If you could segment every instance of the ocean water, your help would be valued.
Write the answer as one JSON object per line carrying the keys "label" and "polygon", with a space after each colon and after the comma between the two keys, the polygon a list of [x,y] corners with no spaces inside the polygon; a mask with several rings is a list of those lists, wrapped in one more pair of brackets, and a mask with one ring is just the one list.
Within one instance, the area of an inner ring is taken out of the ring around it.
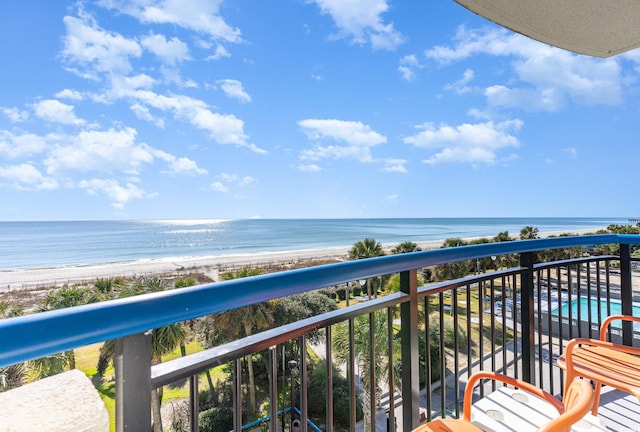
{"label": "ocean water", "polygon": [[181,257],[197,257],[305,250],[333,247],[347,247],[369,236],[384,244],[400,243],[404,241],[422,242],[457,237],[492,237],[500,232],[507,231],[515,238],[524,226],[535,226],[542,232],[566,232],[594,228],[603,228],[613,223],[628,224],[627,218],[392,218],[386,219],[299,219],[277,220],[261,219],[239,220],[173,220],[0,222],[0,271],[35,268],[59,267]]}

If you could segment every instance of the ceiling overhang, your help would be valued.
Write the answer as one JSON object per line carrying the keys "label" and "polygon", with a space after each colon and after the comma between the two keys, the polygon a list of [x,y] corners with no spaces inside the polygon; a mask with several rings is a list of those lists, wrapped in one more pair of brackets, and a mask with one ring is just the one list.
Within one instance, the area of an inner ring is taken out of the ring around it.
{"label": "ceiling overhang", "polygon": [[599,57],[607,57],[640,47],[640,0],[454,0],[458,3],[475,13],[499,25],[541,42],[581,54]]}

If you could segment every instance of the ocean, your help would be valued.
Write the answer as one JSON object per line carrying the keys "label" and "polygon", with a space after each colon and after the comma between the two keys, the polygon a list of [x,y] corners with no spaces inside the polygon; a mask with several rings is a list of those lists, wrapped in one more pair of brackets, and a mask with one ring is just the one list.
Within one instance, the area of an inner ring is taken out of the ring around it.
{"label": "ocean", "polygon": [[593,228],[604,228],[611,224],[628,224],[628,218],[390,218],[386,219],[296,219],[198,220],[151,220],[0,222],[0,271],[24,269],[74,266],[184,257],[202,257],[270,252],[284,252],[335,247],[348,247],[368,236],[383,244],[392,244],[407,241],[419,242],[458,237],[492,237],[505,230],[516,239],[524,226],[535,226],[541,232],[568,232]]}

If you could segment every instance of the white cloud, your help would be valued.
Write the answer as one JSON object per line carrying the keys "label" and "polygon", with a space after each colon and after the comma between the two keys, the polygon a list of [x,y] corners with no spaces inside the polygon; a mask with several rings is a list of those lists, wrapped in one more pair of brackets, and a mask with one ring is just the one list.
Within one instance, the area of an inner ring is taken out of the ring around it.
{"label": "white cloud", "polygon": [[385,172],[407,173],[406,165],[408,161],[404,159],[389,158],[383,160],[384,165],[381,170]]}
{"label": "white cloud", "polygon": [[231,79],[225,79],[216,81],[225,94],[229,97],[237,100],[241,102],[251,102],[251,96],[247,93],[245,91],[241,82],[237,80]]}
{"label": "white cloud", "polygon": [[200,175],[207,174],[207,170],[199,167],[196,162],[190,159],[183,157],[179,158],[174,158],[170,162],[171,172],[174,173],[199,174]]}
{"label": "white cloud", "polygon": [[[17,160],[21,158],[27,161],[8,167],[2,167],[0,177],[16,177],[13,181],[0,181],[1,185],[18,189],[46,189],[57,188],[61,184],[68,186],[76,184],[91,193],[102,192],[114,201],[113,205],[119,208],[132,199],[147,198],[154,196],[144,192],[141,188],[131,184],[131,177],[140,174],[145,166],[149,166],[158,161],[166,162],[168,169],[160,172],[176,175],[205,175],[208,171],[199,167],[196,162],[184,157],[177,157],[164,151],[137,142],[136,131],[130,128],[119,130],[110,129],[104,131],[84,130],[75,135],[58,133],[44,135],[28,134],[18,134],[0,129],[0,158]],[[88,173],[106,173],[112,178],[108,180],[79,178]],[[34,162],[35,156],[40,156],[38,164],[42,164],[47,175],[42,175]],[[118,177],[127,178],[126,185],[121,186]],[[251,183],[249,179],[244,179],[245,184]]]}
{"label": "white cloud", "polygon": [[77,117],[74,112],[74,107],[60,102],[54,99],[50,99],[37,102],[33,104],[35,115],[48,122],[79,126],[84,124],[85,121]]}
{"label": "white cloud", "polygon": [[8,117],[10,121],[14,123],[23,122],[29,119],[29,112],[15,108],[2,108],[2,113]]}
{"label": "white cloud", "polygon": [[129,57],[139,57],[142,53],[142,49],[138,43],[117,33],[103,30],[90,17],[84,16],[85,19],[69,16],[65,16],[63,20],[67,30],[67,34],[63,39],[64,47],[62,53],[64,59],[71,64],[77,65],[84,69],[76,72],[82,76],[99,80],[95,72],[111,74],[128,74],[132,69]]}
{"label": "white cloud", "polygon": [[49,190],[58,188],[58,183],[55,179],[44,176],[37,168],[30,164],[25,163],[6,167],[0,165],[0,185],[7,184],[11,186],[12,188],[20,190]]}
{"label": "white cloud", "polygon": [[231,55],[225,47],[221,45],[217,45],[215,50],[213,54],[207,57],[206,60],[218,60],[222,58],[226,58],[231,57]]}
{"label": "white cloud", "polygon": [[[246,187],[252,185],[257,181],[253,177],[249,176],[243,176],[241,177],[235,174],[226,173],[222,173],[217,176],[222,181],[217,181],[211,184],[212,189],[218,192],[227,193],[231,191],[231,186]],[[238,195],[236,198],[240,198]]]}
{"label": "white cloud", "polygon": [[45,151],[48,146],[47,139],[38,135],[29,133],[23,134],[15,134],[9,131],[4,130],[0,130],[0,155],[9,159],[26,158],[39,154]]}
{"label": "white cloud", "polygon": [[[110,88],[89,95],[95,102],[108,103],[122,99],[129,99],[131,110],[141,119],[152,122],[161,127],[165,127],[165,121],[152,113],[151,108],[171,112],[176,118],[187,121],[196,127],[206,131],[211,139],[221,144],[233,144],[259,154],[266,154],[265,150],[249,142],[249,138],[244,131],[244,122],[234,115],[213,112],[205,102],[186,96],[173,94],[163,95],[150,90],[157,84],[157,80],[144,73],[127,76],[133,69],[130,59],[141,56],[142,46],[132,39],[101,29],[90,16],[80,10],[80,18],[68,16],[64,19],[67,29],[63,57],[68,63],[81,67],[73,71],[88,79],[99,80],[105,74]],[[131,3],[105,0],[100,4],[131,15],[145,22],[176,24],[226,41],[241,42],[239,33],[225,26],[218,15],[219,2],[194,0],[187,3],[170,0],[164,1],[142,0]],[[188,47],[177,38],[168,40],[162,35],[152,34],[142,39],[142,45],[162,58],[165,63],[159,69],[168,81],[184,87],[198,86],[193,80],[182,81],[176,68],[175,64],[188,58]],[[222,82],[222,88],[229,96],[244,101],[251,99],[238,81],[228,80]]]}
{"label": "white cloud", "polygon": [[474,71],[470,69],[466,69],[461,79],[453,83],[446,85],[444,89],[452,91],[460,95],[468,93],[473,90],[467,85],[473,80],[475,75]]}
{"label": "white cloud", "polygon": [[136,199],[146,199],[155,197],[158,194],[149,194],[136,185],[129,182],[122,186],[116,179],[96,179],[82,180],[77,185],[89,194],[94,195],[102,193],[109,197],[112,202],[111,206],[117,209],[122,209],[127,202]]}
{"label": "white cloud", "polygon": [[485,55],[511,58],[513,71],[517,79],[510,82],[510,88],[502,84],[490,86],[484,91],[490,107],[553,111],[563,108],[569,100],[575,104],[592,105],[598,104],[613,105],[621,103],[623,96],[623,82],[620,65],[615,58],[599,59],[573,54],[557,48],[551,47],[503,29],[488,28],[480,30],[471,30],[464,27],[459,27],[452,46],[437,46],[425,52],[426,57],[434,60],[444,65],[476,56]]}
{"label": "white cloud", "polygon": [[569,155],[570,158],[575,159],[578,157],[578,150],[574,147],[571,147],[563,149],[563,153],[564,152]]}
{"label": "white cloud", "polygon": [[130,106],[131,111],[139,118],[148,122],[156,124],[159,128],[164,128],[165,124],[164,119],[154,117],[150,112],[147,107],[137,103],[135,103]]}
{"label": "white cloud", "polygon": [[392,202],[397,202],[399,198],[399,194],[392,194],[385,197],[385,201]]}
{"label": "white cloud", "polygon": [[387,141],[386,137],[374,131],[368,126],[360,122],[339,120],[335,119],[306,119],[298,122],[308,137],[314,140],[329,139],[345,142],[349,144],[356,145],[372,146],[383,143]]}
{"label": "white cloud", "polygon": [[180,158],[136,141],[137,132],[130,127],[122,130],[92,131],[82,131],[76,136],[57,136],[57,143],[52,149],[44,162],[49,174],[74,171],[79,172],[120,172],[130,175],[138,175],[141,171],[143,166],[152,164],[157,159],[164,161],[168,164],[170,174],[207,174],[206,170],[198,167],[194,161],[184,157]]}
{"label": "white cloud", "polygon": [[192,110],[188,110],[183,113],[194,125],[209,132],[209,136],[218,142],[224,144],[234,144],[242,147],[246,147],[257,153],[265,154],[266,151],[255,146],[255,145],[248,143],[248,137],[244,132],[244,122],[233,115],[215,113],[204,107],[199,107]]}
{"label": "white cloud", "polygon": [[173,24],[208,36],[215,40],[223,40],[229,42],[241,42],[241,33],[239,29],[231,28],[218,13],[223,0],[190,0],[186,2],[181,0],[103,0],[99,3],[105,7],[116,9],[121,12],[132,16],[144,23]]}
{"label": "white cloud", "polygon": [[301,164],[296,167],[297,170],[304,172],[317,172],[321,171],[321,169],[318,165],[314,164]]}
{"label": "white cloud", "polygon": [[132,76],[115,76],[111,78],[111,96],[116,98],[130,96],[132,91],[142,89],[151,89],[157,82],[157,80],[145,74],[140,74]]}
{"label": "white cloud", "polygon": [[301,155],[301,159],[317,160],[327,158],[341,159],[350,158],[369,163],[373,160],[370,149],[374,146],[388,142],[386,137],[372,130],[369,126],[359,122],[330,119],[307,119],[297,122],[309,139],[316,141],[328,140],[346,144],[342,145],[317,146],[313,149],[304,150]]}
{"label": "white cloud", "polygon": [[160,34],[151,34],[141,39],[142,46],[160,58],[163,63],[173,66],[183,61],[190,59],[188,46],[176,37],[174,37],[168,41],[165,36]]}
{"label": "white cloud", "polygon": [[428,150],[435,150],[435,153],[423,162],[431,164],[468,163],[473,165],[482,164],[494,164],[498,161],[499,152],[507,148],[514,148],[519,146],[519,141],[514,134],[518,132],[522,126],[522,121],[516,119],[497,123],[491,122],[472,124],[463,124],[455,127],[444,124],[438,127],[431,124],[422,125],[418,127],[421,131],[415,135],[404,138],[404,142]]}
{"label": "white cloud", "polygon": [[485,89],[485,95],[489,105],[493,107],[512,108],[521,108],[528,111],[547,111],[551,112],[556,111],[566,105],[566,95],[557,89],[549,88],[538,90],[531,88],[521,88],[511,89],[501,85],[495,85]]}
{"label": "white cloud", "polygon": [[224,193],[228,193],[230,189],[221,182],[217,181],[213,183],[212,182],[211,188],[215,191]]}
{"label": "white cloud", "polygon": [[404,36],[395,30],[392,24],[385,24],[382,18],[382,14],[388,11],[389,7],[386,0],[353,0],[349,1],[339,0],[312,0],[319,6],[321,13],[330,15],[339,29],[337,37],[342,38],[350,37],[354,43],[360,44],[369,43],[376,49],[394,50],[404,42]]}
{"label": "white cloud", "polygon": [[416,77],[416,69],[421,69],[424,67],[419,61],[415,54],[405,56],[400,59],[398,69],[403,79],[407,81],[413,81]]}
{"label": "white cloud", "polygon": [[170,169],[168,172],[171,174],[200,175],[204,175],[209,172],[205,169],[199,167],[196,162],[185,157],[178,158],[168,153],[156,149],[153,154],[160,159],[168,163]]}
{"label": "white cloud", "polygon": [[241,186],[247,186],[253,184],[255,181],[255,179],[250,176],[243,176],[238,183]]}
{"label": "white cloud", "polygon": [[69,89],[65,89],[55,94],[55,97],[59,99],[67,99],[79,101],[84,99],[84,95],[80,92],[76,90]]}
{"label": "white cloud", "polygon": [[197,88],[199,87],[197,83],[194,80],[190,79],[185,80],[187,81],[183,81],[179,83],[182,87],[187,88]]}
{"label": "white cloud", "polygon": [[143,164],[149,164],[153,162],[154,156],[151,148],[143,144],[136,143],[136,131],[131,128],[121,130],[110,129],[106,131],[82,131],[76,136],[60,136],[58,142],[44,162],[47,167],[47,172],[51,174],[59,172],[72,171],[87,172],[91,171],[112,172],[119,171],[131,174],[138,174]]}
{"label": "white cloud", "polygon": [[237,181],[238,177],[237,175],[233,174],[226,173],[222,173],[217,176],[222,179],[226,182],[233,182]]}
{"label": "white cloud", "polygon": [[267,152],[248,141],[248,137],[244,132],[244,122],[233,115],[215,113],[211,111],[205,103],[201,100],[182,95],[165,96],[146,90],[139,90],[120,93],[121,97],[127,96],[152,107],[164,111],[172,111],[176,117],[185,119],[195,126],[208,132],[210,137],[221,144],[233,144],[240,147],[245,147],[256,153],[263,154]]}

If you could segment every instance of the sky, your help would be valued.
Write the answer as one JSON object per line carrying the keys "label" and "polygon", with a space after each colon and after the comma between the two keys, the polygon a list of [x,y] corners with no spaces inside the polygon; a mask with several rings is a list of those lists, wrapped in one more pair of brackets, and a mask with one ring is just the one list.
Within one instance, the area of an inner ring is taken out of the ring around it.
{"label": "sky", "polygon": [[640,217],[636,194],[640,98],[640,50],[604,59],[587,57],[545,45],[494,25],[450,0],[410,1],[388,0],[123,0],[69,1],[30,0],[0,4],[0,220],[83,220],[106,219],[479,217]]}

